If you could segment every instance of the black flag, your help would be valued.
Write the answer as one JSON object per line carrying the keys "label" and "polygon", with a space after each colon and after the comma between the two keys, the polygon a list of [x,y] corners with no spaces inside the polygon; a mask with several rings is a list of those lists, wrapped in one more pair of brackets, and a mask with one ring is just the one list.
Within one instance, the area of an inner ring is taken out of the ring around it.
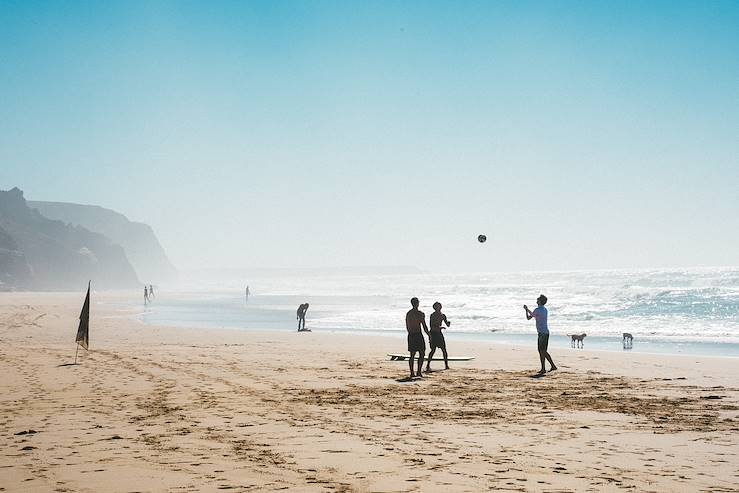
{"label": "black flag", "polygon": [[79,319],[80,321],[76,337],[76,342],[85,349],[88,350],[89,336],[89,316],[90,294],[90,284],[88,281],[88,288],[87,293]]}

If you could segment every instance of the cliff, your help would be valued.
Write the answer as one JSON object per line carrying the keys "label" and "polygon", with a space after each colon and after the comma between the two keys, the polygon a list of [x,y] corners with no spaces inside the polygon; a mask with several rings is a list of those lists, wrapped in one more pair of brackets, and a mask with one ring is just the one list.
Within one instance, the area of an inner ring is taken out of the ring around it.
{"label": "cliff", "polygon": [[83,289],[90,279],[98,288],[126,288],[141,285],[121,246],[115,244],[104,236],[79,226],[74,226],[46,218],[36,210],[29,207],[23,196],[23,192],[17,188],[7,191],[0,191],[0,290],[19,289],[52,290]]}
{"label": "cliff", "polygon": [[75,225],[81,226],[89,230],[102,234],[117,244],[122,246],[138,277],[145,283],[158,283],[174,280],[178,273],[167,257],[165,252],[154,233],[151,227],[146,224],[130,221],[123,215],[117,212],[97,206],[68,203],[37,201],[28,201],[29,206],[38,210],[43,216]]}

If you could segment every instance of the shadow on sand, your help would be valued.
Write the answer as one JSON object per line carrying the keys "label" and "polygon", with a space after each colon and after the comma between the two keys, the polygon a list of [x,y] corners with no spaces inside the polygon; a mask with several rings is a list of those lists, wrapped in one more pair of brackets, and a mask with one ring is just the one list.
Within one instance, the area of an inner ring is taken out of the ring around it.
{"label": "shadow on sand", "polygon": [[397,382],[401,383],[405,383],[417,381],[423,381],[424,379],[425,378],[413,376],[415,377],[406,377],[394,380]]}

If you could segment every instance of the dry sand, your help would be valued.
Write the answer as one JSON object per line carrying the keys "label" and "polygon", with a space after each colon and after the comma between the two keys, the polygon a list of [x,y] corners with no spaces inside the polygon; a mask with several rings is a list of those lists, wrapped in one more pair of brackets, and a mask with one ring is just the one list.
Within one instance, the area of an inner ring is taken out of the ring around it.
{"label": "dry sand", "polygon": [[540,379],[529,378],[538,365],[534,335],[531,348],[456,343],[452,331],[447,337],[452,354],[473,353],[478,358],[418,382],[398,382],[408,372],[407,363],[389,361],[385,353],[404,351],[404,338],[341,335],[326,333],[216,331],[145,326],[98,302],[114,295],[95,295],[92,309],[91,352],[80,352],[80,365],[71,366],[81,294],[0,294],[0,455],[0,491],[49,492],[218,491],[582,491],[739,491],[739,360],[730,358],[678,357],[571,350],[553,352],[560,370]]}

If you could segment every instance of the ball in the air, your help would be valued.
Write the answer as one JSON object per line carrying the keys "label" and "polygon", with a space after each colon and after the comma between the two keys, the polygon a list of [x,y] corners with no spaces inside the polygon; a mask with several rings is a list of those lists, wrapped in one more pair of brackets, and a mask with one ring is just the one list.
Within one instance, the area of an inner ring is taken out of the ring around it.
{"label": "ball in the air", "polygon": [[480,234],[477,239],[478,239],[478,242],[483,243],[487,240],[487,239],[486,235],[482,234]]}

